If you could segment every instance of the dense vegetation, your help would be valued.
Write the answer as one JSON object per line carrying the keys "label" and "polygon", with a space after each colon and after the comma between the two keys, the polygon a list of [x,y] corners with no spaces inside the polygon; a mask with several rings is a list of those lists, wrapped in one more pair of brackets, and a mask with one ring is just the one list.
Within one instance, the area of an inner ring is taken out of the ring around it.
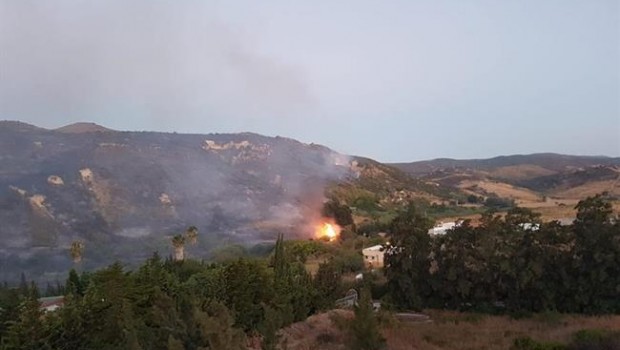
{"label": "dense vegetation", "polygon": [[[162,259],[156,253],[136,270],[129,270],[118,263],[98,271],[78,273],[72,269],[66,283],[47,287],[45,294],[65,294],[65,305],[56,312],[45,313],[40,309],[38,288],[23,278],[19,287],[0,286],[0,349],[245,349],[248,344],[261,344],[263,349],[274,349],[278,341],[277,330],[317,312],[330,309],[346,289],[343,276],[363,270],[360,248],[382,242],[382,237],[366,237],[370,234],[354,226],[350,209],[337,200],[325,204],[324,214],[345,227],[340,243],[330,245],[320,241],[284,241],[281,235],[274,246],[261,247],[255,253],[234,245],[223,251],[215,263],[184,259]],[[400,309],[439,308],[520,314],[543,311],[587,313],[620,313],[620,221],[613,217],[610,203],[601,195],[581,201],[577,206],[577,217],[573,225],[563,226],[556,222],[542,223],[538,214],[522,208],[514,208],[504,215],[484,214],[478,227],[467,221],[442,236],[430,236],[427,231],[434,223],[432,217],[412,204],[393,218],[384,228],[390,235],[390,244],[386,244],[385,276],[365,274],[362,303],[356,308],[354,321],[349,325],[353,348],[378,349],[385,345],[369,303],[371,298],[384,298],[384,305]],[[307,271],[310,258],[322,262],[313,277]],[[197,239],[197,231],[190,227],[186,234],[188,240]],[[538,346],[525,338],[518,346]]]}
{"label": "dense vegetation", "polygon": [[313,279],[299,261],[312,245],[296,248],[285,249],[281,236],[270,259],[242,259],[216,264],[208,264],[192,260],[175,261],[155,255],[135,271],[126,271],[119,263],[92,273],[71,272],[65,285],[61,288],[66,294],[65,305],[58,311],[45,314],[40,310],[36,285],[0,289],[0,349],[244,349],[253,338],[261,338],[263,349],[273,348],[277,340],[276,331],[285,325],[304,319],[311,313],[331,307],[333,302],[340,294],[340,272],[333,263],[323,264]]}
{"label": "dense vegetation", "polygon": [[515,339],[513,349],[516,350],[614,350],[620,348],[620,332],[616,331],[613,332],[600,330],[589,330],[585,329],[579,331],[574,334],[569,344],[565,344],[554,342],[543,342],[534,340],[529,337],[523,337]]}
{"label": "dense vegetation", "polygon": [[522,208],[511,209],[504,217],[488,214],[483,216],[481,226],[475,227],[467,221],[444,236],[431,237],[426,232],[434,223],[411,207],[395,218],[391,226],[391,246],[387,247],[386,268],[390,301],[397,307],[419,309],[425,307],[464,309],[474,309],[484,311],[530,312],[548,310],[583,313],[620,313],[620,222],[612,216],[612,205],[601,195],[582,200],[577,206],[577,217],[572,225],[563,226],[556,222],[541,223],[538,214]]}

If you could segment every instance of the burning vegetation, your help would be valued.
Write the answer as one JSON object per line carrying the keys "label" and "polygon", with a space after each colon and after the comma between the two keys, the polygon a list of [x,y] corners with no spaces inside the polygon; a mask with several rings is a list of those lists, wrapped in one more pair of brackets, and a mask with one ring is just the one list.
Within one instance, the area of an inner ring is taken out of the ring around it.
{"label": "burning vegetation", "polygon": [[329,241],[334,241],[340,235],[341,229],[337,224],[327,222],[323,222],[325,223],[319,224],[316,228],[315,236],[320,239],[325,239]]}

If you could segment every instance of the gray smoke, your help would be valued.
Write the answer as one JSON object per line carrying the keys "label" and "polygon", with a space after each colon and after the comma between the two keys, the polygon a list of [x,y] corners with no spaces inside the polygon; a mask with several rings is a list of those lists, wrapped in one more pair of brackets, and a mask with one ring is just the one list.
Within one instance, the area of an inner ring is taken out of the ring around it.
{"label": "gray smoke", "polygon": [[208,125],[210,119],[244,116],[248,118],[277,118],[313,108],[315,100],[302,73],[294,67],[261,54],[254,45],[251,33],[238,32],[222,22],[207,4],[191,1],[106,1],[80,2],[64,0],[49,2],[20,0],[0,2],[0,70],[0,116],[17,118],[26,115],[39,121],[45,127],[48,119],[73,120],[77,118],[98,119],[122,115],[135,119],[135,127],[145,127],[149,118],[162,128],[169,129],[179,125]]}

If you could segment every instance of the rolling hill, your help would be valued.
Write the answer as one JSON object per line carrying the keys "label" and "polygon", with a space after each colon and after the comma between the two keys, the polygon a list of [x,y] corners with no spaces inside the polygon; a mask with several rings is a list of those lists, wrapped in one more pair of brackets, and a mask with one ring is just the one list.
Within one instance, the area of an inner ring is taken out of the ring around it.
{"label": "rolling hill", "polygon": [[396,197],[395,193],[432,198],[446,198],[450,194],[409,176],[399,169],[367,159],[346,156],[319,145],[303,143],[283,137],[267,137],[251,133],[198,135],[148,132],[119,132],[91,123],[79,123],[53,130],[49,130],[18,122],[0,122],[0,218],[0,264],[11,268],[1,268],[0,278],[8,278],[4,273],[25,271],[52,276],[55,271],[64,271],[70,267],[69,246],[75,239],[85,242],[85,267],[116,261],[139,261],[154,251],[170,252],[170,237],[192,224],[200,228],[199,244],[188,249],[196,257],[206,257],[218,245],[229,243],[251,244],[272,239],[278,231],[290,236],[311,237],[325,199],[325,187],[334,186],[371,192],[380,200]]}
{"label": "rolling hill", "polygon": [[[501,156],[488,159],[481,159],[461,160],[444,158],[422,161],[406,163],[393,163],[394,166],[411,174],[420,175],[426,175],[436,171],[455,170],[498,171],[501,175],[503,171],[508,171],[508,179],[515,175],[521,178],[523,171],[531,172],[533,176],[541,176],[569,170],[600,165],[607,166],[620,166],[620,157],[588,156],[583,156],[565,155],[550,153],[536,153],[538,154]],[[517,171],[509,171],[512,169]]]}
{"label": "rolling hill", "polygon": [[562,207],[563,213],[550,213],[548,217],[571,216],[569,205],[588,195],[605,191],[617,196],[620,158],[566,156],[549,154],[500,157],[487,160],[440,160],[401,164],[384,164],[367,158],[347,156],[320,145],[302,143],[285,137],[268,137],[251,133],[205,135],[147,132],[120,132],[91,123],[79,123],[52,130],[14,121],[0,121],[0,128],[0,270],[0,279],[13,279],[23,270],[40,280],[53,279],[73,266],[69,253],[70,244],[76,240],[84,242],[86,248],[81,268],[92,268],[115,261],[138,262],[155,251],[165,254],[171,251],[170,238],[190,225],[197,226],[201,235],[198,244],[187,249],[191,257],[207,257],[222,244],[254,244],[273,239],[281,231],[289,237],[312,237],[315,225],[321,220],[321,207],[328,196],[353,207],[357,222],[388,221],[394,209],[412,200],[438,204],[434,209],[460,215],[485,209],[445,203],[460,203],[468,196],[496,196],[515,200],[518,204],[549,211]]}
{"label": "rolling hill", "polygon": [[586,197],[605,192],[612,198],[620,199],[620,158],[564,155],[549,153],[504,156],[487,159],[459,160],[449,159],[440,159],[409,163],[391,164],[424,182],[461,190],[469,195],[482,197],[495,196],[513,201],[518,205],[532,208],[543,213],[547,219],[558,219],[573,216],[574,212],[570,209],[577,201]]}

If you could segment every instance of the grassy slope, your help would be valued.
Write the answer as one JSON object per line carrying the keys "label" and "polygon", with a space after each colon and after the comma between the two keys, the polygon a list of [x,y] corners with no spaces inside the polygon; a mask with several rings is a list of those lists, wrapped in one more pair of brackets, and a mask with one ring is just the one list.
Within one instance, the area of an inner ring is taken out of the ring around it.
{"label": "grassy slope", "polygon": [[538,341],[568,343],[575,332],[584,329],[595,329],[618,330],[620,323],[620,315],[599,317],[578,315],[541,314],[525,319],[512,319],[507,316],[488,316],[476,314],[447,311],[428,311],[435,322],[426,324],[404,324],[386,329],[385,333],[390,349],[419,349],[423,350],[446,349],[463,350],[470,349],[474,350],[491,349],[510,349],[516,338],[528,336]]}
{"label": "grassy slope", "polygon": [[[433,319],[432,323],[417,323],[413,324],[393,322],[391,326],[384,327],[383,333],[387,340],[387,348],[393,350],[433,350],[442,349],[457,350],[510,349],[516,338],[527,336],[538,341],[568,343],[575,332],[584,329],[595,329],[618,330],[620,323],[620,315],[599,317],[576,315],[542,314],[532,316],[531,318],[515,320],[505,316],[489,316],[477,314],[448,311],[426,310]],[[346,349],[344,335],[333,322],[333,317],[326,313],[313,316],[307,320],[290,326],[282,331],[282,341],[287,342],[287,350],[327,350]],[[340,316],[351,317],[351,313],[346,311],[337,311]]]}

